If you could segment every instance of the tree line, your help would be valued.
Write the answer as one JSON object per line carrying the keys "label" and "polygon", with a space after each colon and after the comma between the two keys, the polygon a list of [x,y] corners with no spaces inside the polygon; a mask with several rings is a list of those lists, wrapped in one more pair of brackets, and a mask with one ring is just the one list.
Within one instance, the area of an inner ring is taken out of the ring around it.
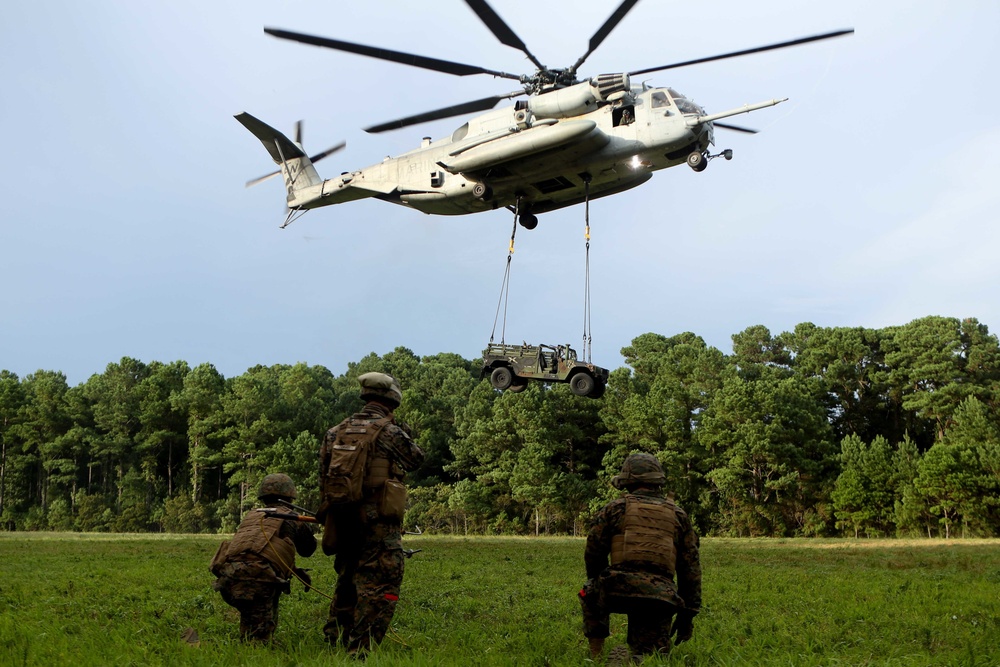
{"label": "tree line", "polygon": [[733,336],[733,354],[724,354],[691,332],[672,336],[643,333],[622,350],[626,365],[614,370],[601,401],[574,396],[565,385],[532,384],[523,393],[500,393],[479,376],[480,362],[449,353],[419,357],[403,346],[383,355],[370,354],[337,375],[317,364],[258,366],[226,379],[210,364],[144,362],[126,357],[73,388],[61,372],[40,370],[24,377],[0,370],[0,529],[14,530],[230,532],[255,501],[255,488],[267,472],[288,472],[297,483],[302,506],[318,505],[317,453],[325,430],[361,407],[356,377],[371,370],[391,373],[403,386],[403,404],[397,412],[427,454],[425,466],[411,475],[407,525],[448,533],[580,534],[589,515],[616,493],[609,483],[630,451],[653,452],[664,465],[669,487],[702,534],[742,536],[995,536],[1000,534],[1000,344],[977,319],[931,317],[880,329],[801,325],[775,336],[765,326],[752,326]]}

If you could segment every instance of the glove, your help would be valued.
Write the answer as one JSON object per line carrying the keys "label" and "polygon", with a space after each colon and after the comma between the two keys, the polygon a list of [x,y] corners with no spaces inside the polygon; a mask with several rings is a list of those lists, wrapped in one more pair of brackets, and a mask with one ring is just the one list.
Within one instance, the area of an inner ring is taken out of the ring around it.
{"label": "glove", "polygon": [[682,611],[678,613],[670,632],[671,638],[676,634],[675,644],[679,644],[691,639],[693,634],[693,619],[694,615],[688,611]]}

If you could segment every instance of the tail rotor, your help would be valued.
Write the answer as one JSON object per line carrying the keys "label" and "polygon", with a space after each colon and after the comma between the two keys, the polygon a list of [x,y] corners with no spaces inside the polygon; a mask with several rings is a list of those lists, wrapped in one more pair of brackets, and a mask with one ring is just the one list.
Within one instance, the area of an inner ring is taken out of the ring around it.
{"label": "tail rotor", "polygon": [[[314,164],[346,147],[346,142],[343,141],[321,152],[309,157],[309,161]],[[303,120],[298,120],[295,125],[295,145],[304,152],[303,145]],[[245,185],[248,188],[270,179],[277,175],[281,174],[281,168],[265,175],[247,181]]]}

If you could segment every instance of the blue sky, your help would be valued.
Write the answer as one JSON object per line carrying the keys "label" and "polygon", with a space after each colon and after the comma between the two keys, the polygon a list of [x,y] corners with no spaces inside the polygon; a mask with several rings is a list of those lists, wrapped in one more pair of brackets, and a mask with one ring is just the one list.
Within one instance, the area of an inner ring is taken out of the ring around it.
{"label": "blue sky", "polygon": [[[522,53],[498,43],[461,0],[415,4],[386,0],[343,5],[311,1],[8,3],[0,10],[0,120],[6,131],[0,177],[0,367],[24,376],[39,369],[63,371],[74,385],[122,358],[213,364],[228,377],[260,364],[307,362],[343,372],[348,362],[404,344],[420,356],[450,351],[475,359],[491,335],[512,219],[506,211],[440,218],[371,200],[316,210],[282,231],[283,186],[276,179],[246,190],[242,183],[272,168],[260,144],[231,117],[243,109],[284,130],[304,118],[306,149],[313,153],[344,139],[348,148],[318,164],[322,176],[358,168],[417,147],[421,136],[446,137],[463,119],[457,118],[375,136],[360,131],[369,124],[510,90],[510,83],[484,76],[460,78],[274,39],[261,28],[280,27],[514,72],[532,70]],[[813,45],[647,75],[650,85],[672,85],[713,112],[776,97],[790,97],[788,103],[731,120],[762,131],[753,136],[717,131],[717,146],[736,153],[698,175],[684,166],[659,172],[638,189],[591,204],[593,361],[612,368],[622,364],[620,349],[638,334],[692,331],[729,353],[732,334],[759,323],[778,333],[807,320],[822,326],[889,326],[927,315],[972,316],[1000,330],[998,209],[1000,205],[1000,96],[992,72],[1000,61],[1000,4],[987,0],[955,3],[869,2],[805,3],[795,0],[695,3],[642,0],[582,68],[585,75],[634,70],[853,26],[856,35]],[[541,216],[537,230],[517,232],[506,339],[579,345],[583,326],[583,209],[576,207]],[[569,0],[492,0],[493,7],[546,65],[573,63],[617,3]]]}

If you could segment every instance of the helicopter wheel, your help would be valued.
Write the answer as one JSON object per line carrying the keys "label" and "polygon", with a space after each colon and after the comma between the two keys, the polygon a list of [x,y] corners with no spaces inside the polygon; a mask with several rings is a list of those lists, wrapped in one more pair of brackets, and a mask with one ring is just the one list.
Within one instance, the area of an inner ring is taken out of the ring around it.
{"label": "helicopter wheel", "polygon": [[493,197],[493,193],[492,188],[484,183],[479,182],[475,184],[472,190],[473,196],[483,201],[490,201]]}
{"label": "helicopter wheel", "polygon": [[695,172],[699,172],[704,171],[707,167],[708,161],[704,155],[700,152],[696,151],[688,155],[686,162]]}
{"label": "helicopter wheel", "polygon": [[519,224],[526,229],[531,230],[536,229],[538,222],[537,216],[529,213],[526,213],[519,215]]}

